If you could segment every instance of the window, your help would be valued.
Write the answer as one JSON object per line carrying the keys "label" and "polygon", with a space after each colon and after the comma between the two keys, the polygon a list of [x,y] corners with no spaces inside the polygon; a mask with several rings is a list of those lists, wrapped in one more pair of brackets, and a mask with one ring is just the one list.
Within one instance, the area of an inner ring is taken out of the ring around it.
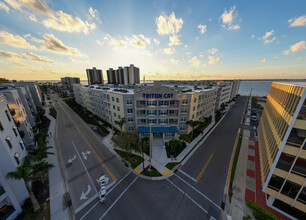
{"label": "window", "polygon": [[181,111],[181,113],[187,113],[187,108],[182,108]]}
{"label": "window", "polygon": [[167,106],[167,101],[163,100],[164,101],[160,101],[160,105],[163,106]]}
{"label": "window", "polygon": [[134,127],[128,127],[129,132],[130,131],[134,131]]}
{"label": "window", "polygon": [[2,124],[0,120],[0,131],[3,131],[4,129]]}
{"label": "window", "polygon": [[12,148],[11,139],[11,137],[7,136],[6,139],[6,141],[10,149]]}
{"label": "window", "polygon": [[183,99],[182,104],[188,104],[188,99]]}
{"label": "window", "polygon": [[21,139],[19,143],[21,148],[23,151],[24,149],[24,143]]}
{"label": "window", "polygon": [[182,117],[181,118],[181,122],[184,122],[188,119],[184,116]]}
{"label": "window", "polygon": [[113,105],[113,109],[115,110],[115,105]]}
{"label": "window", "polygon": [[118,105],[117,107],[117,111],[120,111],[120,107]]}
{"label": "window", "polygon": [[133,112],[133,109],[127,109],[127,113],[130,114],[134,113]]}
{"label": "window", "polygon": [[186,130],[186,126],[185,125],[181,125],[180,128],[181,131],[185,131]]}
{"label": "window", "polygon": [[197,99],[198,98],[194,98],[194,103],[196,103]]}
{"label": "window", "polygon": [[15,134],[15,136],[18,136],[17,129],[17,127],[13,127],[12,129]]}
{"label": "window", "polygon": [[193,111],[195,111],[196,106],[193,106]]}
{"label": "window", "polygon": [[16,161],[16,162],[19,166],[20,163],[19,158],[20,154],[16,152],[14,155],[14,157]]}
{"label": "window", "polygon": [[116,102],[119,103],[119,98],[116,98]]}
{"label": "window", "polygon": [[160,120],[160,124],[166,124],[166,119],[158,119]]}
{"label": "window", "polygon": [[145,101],[143,100],[138,102],[139,104],[139,106],[145,106]]}
{"label": "window", "polygon": [[169,122],[169,124],[177,124],[178,123],[178,119],[177,118],[175,119],[171,119],[170,117]]}
{"label": "window", "polygon": [[127,105],[132,105],[133,103],[132,104],[132,99],[127,99]]}
{"label": "window", "polygon": [[155,115],[155,110],[147,110],[149,111],[149,115]]}
{"label": "window", "polygon": [[114,98],[115,97],[112,97],[112,101],[115,101]]}
{"label": "window", "polygon": [[112,114],[115,116],[113,117],[116,117],[116,113]]}
{"label": "window", "polygon": [[119,113],[118,115],[118,119],[121,119],[121,117]]}
{"label": "window", "polygon": [[167,110],[160,110],[160,115],[166,115],[167,114]]}
{"label": "window", "polygon": [[194,119],[194,115],[192,115],[192,119]]}
{"label": "window", "polygon": [[128,117],[128,122],[133,122],[133,120],[134,122],[133,117]]}
{"label": "window", "polygon": [[281,192],[282,194],[287,195],[287,196],[293,198],[294,200],[299,191],[301,186],[295,183],[288,180],[287,180]]}
{"label": "window", "polygon": [[155,124],[156,119],[149,119],[149,123],[151,124]]}
{"label": "window", "polygon": [[154,100],[149,100],[148,103],[149,106],[156,106],[155,102],[157,101]]}
{"label": "window", "polygon": [[9,121],[11,121],[11,119],[7,110],[5,110],[6,115]]}

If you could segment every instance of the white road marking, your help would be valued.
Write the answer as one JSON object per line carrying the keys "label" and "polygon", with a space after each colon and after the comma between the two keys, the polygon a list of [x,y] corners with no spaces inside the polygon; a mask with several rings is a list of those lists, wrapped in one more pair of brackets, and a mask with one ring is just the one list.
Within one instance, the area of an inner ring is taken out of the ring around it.
{"label": "white road marking", "polygon": [[221,207],[219,206],[210,199],[197,189],[193,186],[191,185],[183,179],[177,175],[174,175],[177,177],[182,180],[182,181],[188,185],[197,192],[210,202],[214,205],[220,210],[221,210]]}
{"label": "white road marking", "polygon": [[74,155],[73,158],[69,159],[67,162],[68,163],[72,163],[72,161],[76,159],[76,155]]}
{"label": "white road marking", "polygon": [[133,184],[139,177],[138,175],[128,186],[119,196],[112,204],[104,213],[99,219],[100,220],[104,218],[110,210],[118,201],[124,194]]}
{"label": "white road marking", "polygon": [[196,205],[203,211],[207,214],[208,213],[207,210],[206,210],[194,200],[186,193],[175,184],[171,181],[168,179],[166,179],[166,180],[181,192],[187,197]]}
{"label": "white road marking", "polygon": [[88,188],[86,192],[84,194],[83,190],[80,198],[80,200],[88,199],[87,198],[87,196],[91,190],[90,184],[89,186],[88,184]]}
{"label": "white road marking", "polygon": [[185,176],[189,178],[196,183],[196,179],[192,177],[191,176],[180,169],[178,171],[185,175]]}
{"label": "white road marking", "polygon": [[77,153],[84,168],[89,178],[91,183],[94,188],[95,192],[98,193],[96,188],[93,182],[91,177],[90,176],[88,171],[79,153],[73,141],[72,140],[72,145],[73,145]]}
{"label": "white road marking", "polygon": [[83,157],[86,161],[87,160],[87,156],[92,152],[88,151],[86,152],[82,152]]}

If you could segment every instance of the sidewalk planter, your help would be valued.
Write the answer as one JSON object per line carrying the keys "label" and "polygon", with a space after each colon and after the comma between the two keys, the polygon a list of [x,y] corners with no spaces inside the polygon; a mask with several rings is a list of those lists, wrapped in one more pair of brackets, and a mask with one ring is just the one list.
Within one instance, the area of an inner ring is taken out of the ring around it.
{"label": "sidewalk planter", "polygon": [[259,205],[249,200],[247,200],[245,204],[253,209],[253,215],[256,219],[265,220],[265,219],[270,220],[279,220],[283,218],[279,218],[269,211],[265,209]]}

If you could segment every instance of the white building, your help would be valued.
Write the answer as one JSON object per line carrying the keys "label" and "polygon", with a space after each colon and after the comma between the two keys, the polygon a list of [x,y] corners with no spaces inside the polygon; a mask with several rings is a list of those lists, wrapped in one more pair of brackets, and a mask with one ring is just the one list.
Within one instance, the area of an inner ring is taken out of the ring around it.
{"label": "white building", "polygon": [[132,64],[129,65],[131,66],[125,66],[124,68],[120,67],[119,66],[117,70],[113,70],[111,67],[108,71],[107,69],[107,74],[108,84],[120,84],[127,85],[140,84],[140,72],[138,67],[136,67]]}
{"label": "white building", "polygon": [[63,89],[68,90],[72,90],[73,87],[71,86],[74,84],[80,84],[80,78],[74,77],[65,77],[61,78],[61,81]]}
{"label": "white building", "polygon": [[22,160],[27,154],[24,144],[18,132],[9,110],[7,101],[4,95],[0,93],[0,208],[6,207],[7,208],[5,213],[0,213],[6,216],[0,216],[4,219],[15,219],[22,211],[21,207],[28,196],[28,193],[22,180],[18,180],[6,179],[5,176],[8,172],[14,171],[19,164]]}

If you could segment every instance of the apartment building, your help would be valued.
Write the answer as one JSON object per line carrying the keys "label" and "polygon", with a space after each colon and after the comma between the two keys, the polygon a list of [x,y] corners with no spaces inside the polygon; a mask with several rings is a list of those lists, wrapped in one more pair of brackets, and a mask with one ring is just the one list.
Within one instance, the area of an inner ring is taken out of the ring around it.
{"label": "apartment building", "polygon": [[96,67],[91,68],[93,69],[86,69],[87,77],[88,81],[88,85],[99,84],[103,84],[103,73],[101,69],[96,69]]}
{"label": "apartment building", "polygon": [[61,77],[62,88],[65,90],[72,90],[73,87],[71,86],[74,84],[80,84],[80,78],[74,77],[63,77],[62,79]]}
{"label": "apartment building", "polygon": [[222,104],[224,104],[230,101],[232,87],[232,83],[225,83],[227,84],[221,83],[223,84],[219,84],[217,94],[217,99],[215,105],[215,110],[219,110],[221,108]]}
{"label": "apartment building", "polygon": [[2,94],[0,94],[0,208],[6,211],[1,212],[1,218],[11,220],[15,219],[22,211],[21,207],[24,202],[27,197],[28,199],[28,194],[23,181],[19,180],[6,179],[5,176],[7,173],[15,170],[22,160],[27,154],[23,141],[17,129],[13,120],[13,116],[11,115],[11,111],[8,107],[8,103],[5,96]]}
{"label": "apartment building", "polygon": [[306,95],[306,82],[297,83],[289,82],[287,83],[272,83],[272,84],[258,128],[258,137],[260,157],[261,175],[263,190],[267,196],[267,205],[273,208],[280,210],[283,214],[295,217],[295,218],[302,219],[301,215],[306,209],[306,155],[306,103],[305,99]]}
{"label": "apartment building", "polygon": [[132,64],[129,65],[131,66],[120,67],[119,66],[117,70],[113,70],[111,67],[108,71],[107,69],[107,74],[108,84],[122,84],[127,85],[136,84],[140,84],[140,72],[138,67],[136,67]]}
{"label": "apartment building", "polygon": [[231,91],[230,100],[232,100],[238,93],[240,85],[240,81],[238,80],[234,80],[229,82],[233,83],[232,84],[232,88]]}
{"label": "apartment building", "polygon": [[163,139],[172,138],[179,134],[186,134],[191,132],[191,127],[185,123],[190,120],[204,120],[205,117],[211,117],[214,113],[215,104],[217,93],[216,87],[207,88],[188,86],[183,86],[165,85],[161,82],[156,82],[150,86],[139,86],[132,89],[128,89],[105,86],[90,86],[74,85],[73,87],[76,101],[94,114],[111,123],[120,130],[119,126],[114,122],[120,120],[124,117],[126,120],[123,131],[136,132],[143,134],[148,134],[151,125],[152,131],[157,136],[163,137]]}

